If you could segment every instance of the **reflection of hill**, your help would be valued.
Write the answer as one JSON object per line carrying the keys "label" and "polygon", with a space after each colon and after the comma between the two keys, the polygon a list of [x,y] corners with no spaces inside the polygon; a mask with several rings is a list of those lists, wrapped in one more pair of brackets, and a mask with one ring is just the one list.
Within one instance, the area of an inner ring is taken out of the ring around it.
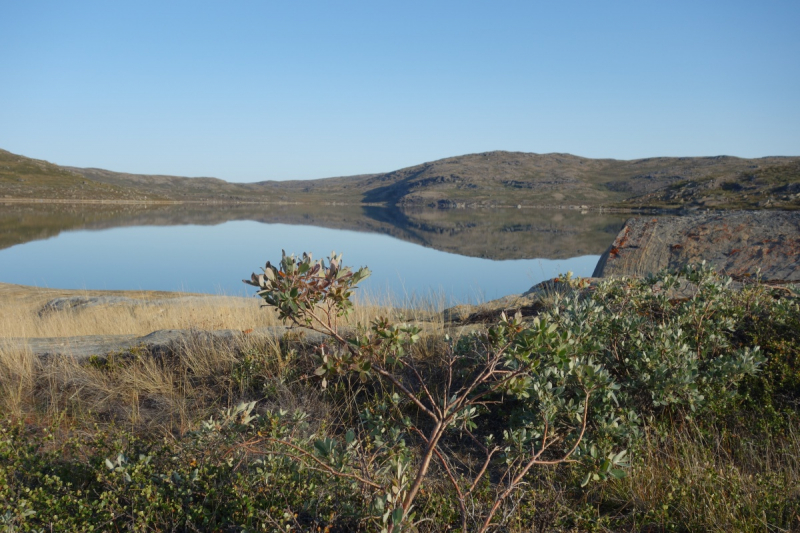
{"label": "reflection of hill", "polygon": [[614,238],[625,219],[626,215],[589,213],[584,215],[572,210],[517,209],[456,210],[419,209],[402,211],[377,208],[365,208],[366,213],[373,219],[380,220],[384,217],[385,222],[405,235],[388,232],[397,237],[440,250],[463,255],[496,259],[548,258],[557,259],[577,256],[602,254]]}
{"label": "reflection of hill", "polygon": [[386,234],[399,239],[455,254],[495,259],[560,258],[603,253],[624,221],[624,215],[592,214],[581,215],[578,211],[522,209],[469,210],[446,210],[426,209],[400,210],[395,208],[344,206],[289,206],[263,205],[171,205],[149,206],[37,204],[11,204],[4,206],[0,214],[0,248],[51,237],[68,230],[93,230],[130,226],[213,225],[235,220],[250,220],[259,222],[315,226]]}

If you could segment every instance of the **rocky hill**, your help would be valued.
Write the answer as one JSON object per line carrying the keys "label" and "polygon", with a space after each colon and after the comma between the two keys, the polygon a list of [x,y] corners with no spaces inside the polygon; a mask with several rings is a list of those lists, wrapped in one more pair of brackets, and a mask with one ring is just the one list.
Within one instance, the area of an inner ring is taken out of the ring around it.
{"label": "rocky hill", "polygon": [[13,154],[4,150],[0,150],[0,201],[4,198],[24,198],[78,200],[92,199],[101,200],[118,200],[141,201],[149,199],[160,199],[157,195],[150,193],[144,189],[127,187],[111,183],[103,183],[83,176],[66,168],[47,162]]}
{"label": "rocky hill", "polygon": [[744,206],[762,202],[762,207],[796,205],[800,157],[772,157],[749,159],[731,157],[653,158],[633,160],[589,159],[567,154],[542,154],[496,151],[448,158],[386,173],[300,181],[266,181],[255,183],[230,183],[220,179],[128,174],[93,168],[62,167],[0,151],[0,197],[73,199],[90,198],[232,202],[363,203],[410,207],[564,206],[678,207],[692,205],[711,207]]}
{"label": "rocky hill", "polygon": [[697,179],[688,179],[677,181],[664,188],[628,199],[624,203],[628,205],[668,208],[687,208],[697,207],[717,209],[772,209],[795,210],[800,209],[800,161],[793,160],[782,164],[764,166],[735,173],[726,173],[716,176],[708,176]]}

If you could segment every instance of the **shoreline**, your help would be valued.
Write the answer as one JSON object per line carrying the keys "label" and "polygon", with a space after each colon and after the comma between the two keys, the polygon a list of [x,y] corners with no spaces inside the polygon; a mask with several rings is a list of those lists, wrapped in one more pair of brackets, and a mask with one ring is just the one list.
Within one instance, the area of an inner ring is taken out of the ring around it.
{"label": "shoreline", "polygon": [[334,206],[380,207],[402,211],[406,210],[427,209],[438,211],[500,209],[568,210],[585,212],[645,214],[671,214],[686,211],[686,208],[656,208],[642,207],[628,208],[613,206],[544,204],[546,205],[501,204],[479,205],[435,206],[416,204],[390,205],[386,203],[366,202],[329,201],[319,202],[287,201],[252,201],[203,199],[205,200],[125,200],[103,199],[68,199],[46,198],[21,198],[5,197],[0,199],[0,204],[68,204],[107,205],[140,205],[144,206],[183,205],[217,205],[224,206],[247,205],[273,205],[316,206],[320,205]]}

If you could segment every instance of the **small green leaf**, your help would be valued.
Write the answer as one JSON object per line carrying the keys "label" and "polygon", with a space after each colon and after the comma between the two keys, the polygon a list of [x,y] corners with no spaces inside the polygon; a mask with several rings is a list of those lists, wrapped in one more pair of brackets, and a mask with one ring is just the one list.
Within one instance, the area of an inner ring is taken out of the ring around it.
{"label": "small green leaf", "polygon": [[392,513],[392,520],[394,524],[400,524],[403,518],[404,512],[402,508],[398,506]]}

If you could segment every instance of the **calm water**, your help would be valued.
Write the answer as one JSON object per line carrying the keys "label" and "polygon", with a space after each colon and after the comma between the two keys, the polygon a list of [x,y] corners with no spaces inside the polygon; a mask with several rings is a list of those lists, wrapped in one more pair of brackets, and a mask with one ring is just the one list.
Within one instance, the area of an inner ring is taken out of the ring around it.
{"label": "calm water", "polygon": [[117,227],[108,229],[64,231],[53,237],[13,245],[0,251],[0,282],[58,288],[175,290],[236,295],[253,294],[253,289],[240,282],[269,261],[279,260],[282,247],[289,253],[312,252],[315,257],[327,257],[332,250],[343,253],[345,263],[352,266],[369,266],[374,275],[361,285],[368,293],[402,299],[440,293],[446,294],[450,302],[477,302],[525,291],[534,284],[568,270],[583,276],[591,275],[599,255],[586,255],[564,259],[541,258],[498,260],[449,253],[382,234],[301,225],[271,224],[245,220],[224,222],[213,226],[190,225]]}

